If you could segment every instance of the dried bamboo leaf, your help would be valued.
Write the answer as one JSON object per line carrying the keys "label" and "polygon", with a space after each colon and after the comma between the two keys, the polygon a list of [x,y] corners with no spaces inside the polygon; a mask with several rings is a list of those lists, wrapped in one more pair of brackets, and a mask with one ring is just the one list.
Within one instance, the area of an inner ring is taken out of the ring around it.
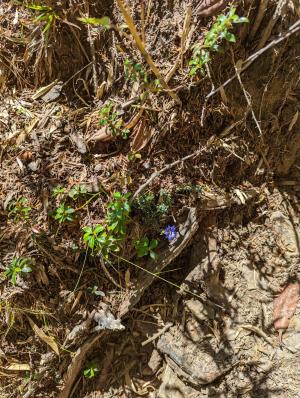
{"label": "dried bamboo leaf", "polygon": [[10,363],[5,369],[5,370],[14,371],[30,371],[31,369],[29,364],[17,363]]}
{"label": "dried bamboo leaf", "polygon": [[48,345],[49,345],[54,352],[58,355],[59,355],[59,349],[54,337],[46,335],[44,331],[36,325],[30,317],[27,317],[31,327],[38,337]]}

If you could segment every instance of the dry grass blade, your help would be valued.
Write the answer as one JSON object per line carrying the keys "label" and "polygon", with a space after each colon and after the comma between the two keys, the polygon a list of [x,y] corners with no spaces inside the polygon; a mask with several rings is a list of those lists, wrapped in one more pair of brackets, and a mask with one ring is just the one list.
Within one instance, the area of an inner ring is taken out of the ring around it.
{"label": "dry grass blade", "polygon": [[160,82],[163,87],[174,100],[179,104],[181,104],[181,101],[177,95],[172,91],[156,66],[150,55],[147,51],[144,44],[139,35],[136,29],[134,22],[125,5],[123,0],[117,0],[117,3],[132,35],[138,48],[154,74],[158,78]]}

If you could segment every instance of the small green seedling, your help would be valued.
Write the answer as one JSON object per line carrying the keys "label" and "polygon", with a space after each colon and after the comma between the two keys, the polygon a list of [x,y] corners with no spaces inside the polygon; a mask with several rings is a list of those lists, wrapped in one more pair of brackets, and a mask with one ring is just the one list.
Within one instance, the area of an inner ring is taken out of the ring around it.
{"label": "small green seedling", "polygon": [[193,76],[199,72],[205,75],[205,66],[211,59],[210,52],[217,52],[221,53],[224,51],[221,45],[220,45],[223,40],[225,40],[232,43],[236,41],[236,36],[229,30],[233,28],[233,24],[245,23],[249,22],[248,18],[244,17],[239,17],[236,13],[236,8],[231,8],[227,14],[222,14],[217,16],[216,21],[213,25],[211,29],[206,33],[203,44],[198,44],[194,45],[193,50],[192,58],[189,63],[190,67],[190,75]]}
{"label": "small green seedling", "polygon": [[57,209],[55,211],[53,216],[55,220],[57,220],[60,224],[65,222],[68,221],[70,221],[69,222],[74,220],[75,213],[75,209],[69,206],[64,203],[61,203]]}
{"label": "small green seedling", "polygon": [[29,258],[25,258],[19,257],[18,258],[14,258],[11,263],[6,269],[5,274],[6,277],[10,279],[13,285],[17,284],[16,283],[18,273],[19,274],[26,274],[32,272],[32,267],[31,269],[32,262]]}
{"label": "small green seedling", "polygon": [[96,366],[97,365],[92,363],[92,364],[88,365],[90,366],[84,370],[83,373],[86,378],[90,379],[94,377],[95,377],[96,373],[97,373],[101,370]]}
{"label": "small green seedling", "polygon": [[105,226],[101,225],[97,225],[94,227],[87,227],[89,226],[83,228],[84,233],[83,238],[84,241],[93,252],[100,253],[106,258],[108,258],[109,253],[113,252],[117,252],[120,250],[118,246],[118,240],[111,234],[107,233]]}
{"label": "small green seedling", "polygon": [[122,138],[127,139],[129,134],[129,130],[126,128],[124,128],[124,122],[122,118],[120,117],[118,113],[113,111],[113,102],[109,102],[104,105],[101,108],[99,112],[99,118],[100,116],[99,124],[102,126],[108,126],[114,136],[122,136]]}
{"label": "small green seedling", "polygon": [[114,200],[108,204],[108,212],[106,217],[106,221],[108,226],[108,231],[109,231],[119,238],[123,238],[125,234],[126,230],[126,225],[128,221],[131,208],[129,201],[130,193],[122,195],[119,191],[114,194]]}
{"label": "small green seedling", "polygon": [[148,237],[144,237],[139,240],[135,241],[135,246],[137,253],[137,257],[142,257],[147,256],[149,255],[151,259],[156,260],[157,260],[158,256],[154,250],[155,249],[157,248],[159,242],[155,238],[150,241]]}
{"label": "small green seedling", "polygon": [[76,200],[81,196],[83,196],[87,194],[87,190],[85,186],[78,184],[73,187],[72,187],[68,193],[68,195],[71,199]]}
{"label": "small green seedling", "polygon": [[92,286],[94,287],[89,287],[88,290],[90,293],[96,296],[98,296],[105,297],[105,293],[97,288],[99,287],[97,286]]}
{"label": "small green seedling", "polygon": [[136,152],[131,152],[129,153],[128,153],[127,157],[129,161],[137,161],[141,159],[142,157],[140,153]]}
{"label": "small green seedling", "polygon": [[15,222],[29,218],[29,214],[32,208],[28,205],[28,201],[25,197],[21,197],[11,202],[8,207],[8,216],[13,218]]}
{"label": "small green seedling", "polygon": [[129,214],[131,210],[129,200],[130,193],[123,195],[119,192],[114,193],[114,200],[108,204],[108,211],[105,219],[106,223],[105,225],[97,225],[93,227],[88,226],[83,228],[84,233],[83,238],[84,241],[93,252],[99,252],[106,258],[108,258],[110,252],[118,252],[120,249],[118,244],[124,239],[126,231],[126,226],[129,219]]}

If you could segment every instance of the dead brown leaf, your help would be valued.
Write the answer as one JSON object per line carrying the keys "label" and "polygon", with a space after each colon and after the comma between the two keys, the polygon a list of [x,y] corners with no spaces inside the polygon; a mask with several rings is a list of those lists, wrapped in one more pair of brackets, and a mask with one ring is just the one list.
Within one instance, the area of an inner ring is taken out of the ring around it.
{"label": "dead brown leaf", "polygon": [[54,352],[58,355],[59,355],[59,349],[54,337],[46,335],[44,331],[35,324],[31,318],[27,316],[29,322],[31,327],[38,337],[48,345],[49,345]]}
{"label": "dead brown leaf", "polygon": [[134,153],[141,151],[148,143],[150,140],[153,134],[154,130],[146,127],[144,121],[139,125],[139,126],[131,144],[131,148]]}
{"label": "dead brown leaf", "polygon": [[105,126],[95,132],[88,140],[88,142],[95,141],[101,141],[105,142],[113,140],[114,138],[111,131],[108,126]]}
{"label": "dead brown leaf", "polygon": [[273,318],[275,330],[279,330],[279,335],[280,341],[283,330],[287,329],[289,325],[289,322],[294,313],[298,303],[299,298],[300,286],[299,284],[289,284],[283,291],[274,301]]}

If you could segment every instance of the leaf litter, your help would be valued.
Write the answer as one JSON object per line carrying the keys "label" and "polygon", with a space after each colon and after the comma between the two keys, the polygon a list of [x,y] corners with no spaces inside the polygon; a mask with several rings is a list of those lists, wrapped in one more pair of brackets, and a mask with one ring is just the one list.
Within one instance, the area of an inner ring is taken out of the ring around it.
{"label": "leaf litter", "polygon": [[[298,377],[294,359],[297,354],[297,330],[288,331],[294,336],[292,350],[273,351],[273,299],[284,286],[288,286],[274,303],[274,328],[281,333],[297,318],[297,288],[290,288],[289,280],[298,280],[296,250],[298,218],[299,168],[296,131],[299,127],[297,103],[298,77],[296,24],[289,36],[281,35],[294,21],[295,16],[290,9],[280,24],[272,25],[272,37],[289,38],[291,46],[276,45],[269,40],[269,50],[264,49],[256,62],[255,45],[267,38],[263,30],[274,13],[276,22],[282,9],[271,0],[265,8],[248,1],[236,3],[239,15],[248,16],[251,23],[235,30],[236,44],[225,47],[223,54],[215,54],[204,75],[190,80],[188,66],[193,44],[201,43],[223,8],[229,9],[228,2],[214,0],[206,1],[116,2],[106,0],[98,4],[72,2],[62,10],[55,5],[56,18],[47,10],[50,23],[38,28],[35,23],[26,23],[40,11],[7,2],[2,5],[0,57],[1,61],[0,90],[4,100],[0,106],[0,267],[4,272],[15,255],[33,257],[37,265],[29,278],[19,279],[16,286],[1,278],[1,368],[13,376],[3,378],[3,397],[53,396],[90,398],[96,395],[123,397],[140,395],[164,398],[178,387],[184,397],[206,397],[206,383],[212,395],[229,397],[249,393],[260,398],[262,390],[275,398],[292,391]],[[104,223],[106,205],[115,192],[131,192],[134,199],[140,196],[159,198],[161,189],[172,196],[170,213],[150,218],[136,208],[128,225],[128,233],[119,258],[109,263],[87,251],[82,242],[81,227]],[[168,225],[175,225],[180,235],[170,244],[163,239],[158,246],[159,260],[135,259],[133,242],[146,236],[155,239]],[[128,137],[115,136],[111,128],[100,129],[99,112],[106,101],[112,101],[117,116],[128,130]],[[129,57],[132,65],[142,65],[151,81],[159,76],[163,86],[156,88],[125,78],[125,61]],[[30,217],[16,224],[7,214],[11,200],[24,197],[28,200],[31,208]],[[66,225],[56,225],[52,212],[65,200],[77,217]],[[241,87],[233,80],[236,72],[231,60],[249,59],[247,74],[239,68]],[[84,379],[83,373],[94,361],[101,370],[101,381]],[[289,252],[284,237],[287,228],[293,237],[293,250]],[[251,114],[257,115],[264,137],[259,139]],[[264,365],[264,355],[277,366],[277,374]],[[87,190],[78,190],[76,196],[69,194],[74,186],[92,186]],[[158,357],[158,367],[148,366],[154,350]],[[26,21],[25,40],[18,29]],[[248,290],[249,272],[255,281]],[[212,250],[216,254],[215,261],[206,256]],[[296,189],[283,192],[277,185]],[[256,21],[255,34],[250,27]],[[91,24],[87,28],[80,18]]]}

